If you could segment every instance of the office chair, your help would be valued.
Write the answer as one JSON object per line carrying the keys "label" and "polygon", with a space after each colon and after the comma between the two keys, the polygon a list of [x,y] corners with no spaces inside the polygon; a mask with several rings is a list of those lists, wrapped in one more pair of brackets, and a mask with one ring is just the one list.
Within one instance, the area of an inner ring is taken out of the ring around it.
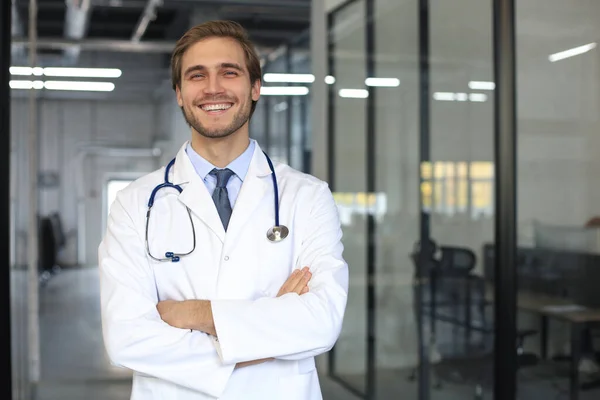
{"label": "office chair", "polygon": [[[419,301],[418,290],[424,290],[424,286],[420,280],[425,276],[428,280],[434,270],[439,268],[439,249],[437,243],[430,239],[422,246],[419,240],[414,245],[410,257],[413,262],[415,269],[413,277],[414,281],[413,288],[413,302],[414,312],[417,317],[417,325],[423,323],[422,319],[424,315],[419,315]],[[434,348],[435,344],[435,322],[433,318],[430,319],[430,343],[428,344],[430,351],[428,358],[431,359],[431,352]],[[417,368],[414,368],[408,378],[409,382],[417,379]],[[437,379],[433,386],[437,389],[441,388],[441,380]],[[435,313],[434,302],[432,300],[430,306]],[[429,293],[431,300],[431,289]],[[424,309],[426,304],[422,304]],[[423,252],[420,251],[423,246]],[[422,297],[425,297],[425,292]]]}
{"label": "office chair", "polygon": [[[434,348],[437,344],[435,322],[437,318],[436,308],[450,305],[454,310],[457,317],[461,299],[465,302],[465,309],[464,322],[453,322],[456,329],[459,325],[465,328],[465,357],[457,362],[452,360],[448,363],[442,363],[433,370],[436,381],[434,387],[438,389],[442,387],[442,382],[444,375],[445,364],[451,368],[449,382],[458,376],[461,381],[470,381],[474,383],[475,391],[475,399],[483,399],[483,387],[492,385],[488,378],[492,376],[490,371],[493,366],[493,344],[490,350],[489,336],[485,333],[494,332],[486,318],[486,307],[493,304],[485,299],[486,286],[484,278],[472,274],[477,262],[475,252],[467,248],[450,246],[438,246],[434,241],[427,243],[423,254],[419,253],[421,249],[419,241],[415,244],[411,257],[416,268],[420,268],[422,276],[427,276],[431,277],[429,288],[431,301],[429,305],[431,338],[430,348]],[[536,330],[518,330],[515,346],[519,368],[535,365],[539,362],[537,355],[524,352],[524,346],[526,338],[536,334]],[[473,348],[471,334],[473,324],[472,315],[472,305],[476,306],[477,314],[484,332],[480,343]],[[410,381],[416,379],[416,370],[409,376]],[[486,345],[486,335],[488,339]]]}

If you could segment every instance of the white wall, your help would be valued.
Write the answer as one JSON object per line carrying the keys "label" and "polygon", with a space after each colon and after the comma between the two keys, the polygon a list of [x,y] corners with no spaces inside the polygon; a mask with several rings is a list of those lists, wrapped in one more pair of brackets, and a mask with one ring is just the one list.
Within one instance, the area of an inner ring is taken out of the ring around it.
{"label": "white wall", "polygon": [[[126,174],[133,176],[152,171],[158,166],[152,158],[112,157],[86,154],[82,149],[86,146],[97,145],[108,147],[151,147],[156,135],[157,118],[156,107],[153,102],[123,102],[56,100],[40,99],[38,104],[39,148],[39,167],[41,173],[51,172],[59,174],[59,186],[54,188],[40,188],[39,211],[42,216],[56,211],[60,213],[67,236],[67,247],[60,255],[59,262],[70,265],[77,263],[78,203],[78,190],[83,194],[82,204],[85,208],[85,264],[92,265],[97,264],[97,249],[103,233],[104,212],[103,207],[103,187],[108,177]],[[16,244],[18,260],[26,260],[27,199],[28,153],[27,148],[28,132],[28,102],[17,99],[12,101],[12,132],[17,141],[16,169],[18,174],[17,203],[17,239]],[[77,178],[80,171],[84,186],[79,185]]]}

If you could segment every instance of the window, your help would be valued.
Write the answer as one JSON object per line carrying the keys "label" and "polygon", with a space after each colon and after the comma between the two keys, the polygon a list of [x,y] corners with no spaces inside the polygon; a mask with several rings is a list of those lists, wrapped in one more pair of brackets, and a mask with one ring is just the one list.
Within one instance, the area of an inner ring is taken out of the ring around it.
{"label": "window", "polygon": [[444,215],[454,215],[460,213],[470,213],[472,218],[476,219],[482,216],[493,216],[494,197],[493,199],[494,167],[492,162],[450,162],[440,161],[431,163],[427,161],[421,165],[421,172],[423,180],[421,184],[421,189],[423,200],[423,207],[425,211]]}

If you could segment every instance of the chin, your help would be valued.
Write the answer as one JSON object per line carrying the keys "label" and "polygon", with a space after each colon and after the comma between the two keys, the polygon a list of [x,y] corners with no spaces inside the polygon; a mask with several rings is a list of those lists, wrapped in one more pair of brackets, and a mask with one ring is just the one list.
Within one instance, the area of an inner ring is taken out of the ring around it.
{"label": "chin", "polygon": [[228,137],[234,134],[235,132],[226,131],[222,130],[201,130],[203,131],[199,131],[199,134],[207,138],[212,139],[220,139]]}

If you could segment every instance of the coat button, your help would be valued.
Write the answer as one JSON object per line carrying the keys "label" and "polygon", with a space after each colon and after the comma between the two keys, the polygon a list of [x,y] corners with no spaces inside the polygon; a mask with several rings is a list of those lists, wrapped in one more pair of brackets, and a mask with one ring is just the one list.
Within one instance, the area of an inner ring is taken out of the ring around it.
{"label": "coat button", "polygon": [[225,256],[224,259],[226,261],[230,260],[229,259],[229,256]]}

